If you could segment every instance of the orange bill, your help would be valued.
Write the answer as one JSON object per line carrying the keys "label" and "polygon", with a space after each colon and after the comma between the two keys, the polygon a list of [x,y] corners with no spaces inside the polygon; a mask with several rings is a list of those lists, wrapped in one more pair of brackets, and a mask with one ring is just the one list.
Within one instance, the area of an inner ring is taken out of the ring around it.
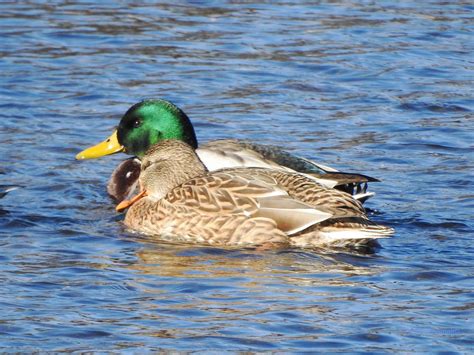
{"label": "orange bill", "polygon": [[117,212],[121,212],[131,206],[139,200],[144,197],[148,195],[147,194],[146,190],[144,190],[137,195],[133,197],[129,200],[125,200],[121,202],[116,206],[116,210]]}

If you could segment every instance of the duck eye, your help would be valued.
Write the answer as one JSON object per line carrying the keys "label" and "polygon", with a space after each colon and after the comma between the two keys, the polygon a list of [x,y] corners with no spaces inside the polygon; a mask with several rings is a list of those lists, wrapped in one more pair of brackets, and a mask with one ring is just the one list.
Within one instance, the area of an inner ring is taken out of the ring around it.
{"label": "duck eye", "polygon": [[137,120],[133,121],[133,128],[137,128],[141,126],[142,122],[140,119],[135,119]]}

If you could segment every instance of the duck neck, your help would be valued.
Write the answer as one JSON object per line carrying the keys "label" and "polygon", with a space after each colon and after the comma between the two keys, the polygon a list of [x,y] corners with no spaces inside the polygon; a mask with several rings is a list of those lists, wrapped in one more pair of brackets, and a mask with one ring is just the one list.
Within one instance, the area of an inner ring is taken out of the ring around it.
{"label": "duck neck", "polygon": [[148,195],[154,200],[158,200],[162,198],[175,188],[181,185],[191,179],[205,174],[208,171],[200,160],[196,160],[193,162],[180,162],[176,160],[164,160],[153,164],[154,166],[147,169],[147,173],[142,182],[146,189],[150,190]]}

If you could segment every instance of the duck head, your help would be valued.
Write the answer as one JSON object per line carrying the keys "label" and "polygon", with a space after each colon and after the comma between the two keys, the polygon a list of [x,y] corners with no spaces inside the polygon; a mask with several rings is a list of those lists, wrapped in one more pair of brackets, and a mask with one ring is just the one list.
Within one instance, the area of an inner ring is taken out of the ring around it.
{"label": "duck head", "polygon": [[129,207],[142,198],[147,196],[151,201],[157,201],[161,199],[174,188],[195,177],[205,174],[207,170],[196,154],[193,148],[184,142],[176,140],[164,140],[152,146],[142,158],[141,170],[139,180],[141,193],[129,200],[122,201],[115,209],[120,212]]}
{"label": "duck head", "polygon": [[90,159],[112,154],[122,152],[142,158],[150,147],[159,142],[165,140],[173,139],[183,141],[193,148],[197,148],[197,141],[193,127],[187,115],[180,109],[169,101],[158,99],[149,99],[138,103],[129,108],[129,109],[122,118],[116,130],[107,139],[100,143],[84,150],[75,156],[77,160]]}

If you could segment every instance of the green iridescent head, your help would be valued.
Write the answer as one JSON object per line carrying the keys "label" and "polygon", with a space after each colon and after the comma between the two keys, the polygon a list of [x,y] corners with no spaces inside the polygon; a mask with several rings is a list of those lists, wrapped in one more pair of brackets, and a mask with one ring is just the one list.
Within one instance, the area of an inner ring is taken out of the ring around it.
{"label": "green iridescent head", "polygon": [[183,141],[195,149],[197,148],[197,141],[193,127],[188,117],[183,111],[173,104],[165,100],[157,99],[148,99],[131,106],[122,118],[117,129],[104,141],[94,146],[87,148],[76,155],[76,159],[92,159],[119,152],[125,152],[131,155],[135,155],[141,158],[151,146],[163,140],[173,139]]}
{"label": "green iridescent head", "polygon": [[172,139],[180,140],[185,142],[194,148],[197,148],[197,142],[193,126],[185,113],[175,105],[165,100],[153,99],[145,100],[132,106],[125,114],[122,118],[117,129],[117,136],[119,144],[123,145],[125,153],[142,157],[151,146],[163,140]]}

